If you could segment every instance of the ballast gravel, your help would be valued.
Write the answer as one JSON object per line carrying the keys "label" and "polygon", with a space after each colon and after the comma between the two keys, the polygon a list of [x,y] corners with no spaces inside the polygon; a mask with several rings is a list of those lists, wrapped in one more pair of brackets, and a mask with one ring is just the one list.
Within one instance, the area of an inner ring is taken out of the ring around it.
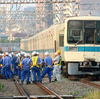
{"label": "ballast gravel", "polygon": [[0,91],[0,96],[20,96],[20,94],[17,89],[15,85],[13,80],[9,79],[8,80],[2,79],[0,79],[0,82],[3,87],[2,88]]}
{"label": "ballast gravel", "polygon": [[[90,92],[95,90],[99,90],[100,92],[100,90],[89,85],[78,81],[72,81],[67,78],[62,77],[62,81],[61,82],[57,82],[56,80],[56,82],[48,83],[48,78],[44,78],[43,80],[43,84],[53,91],[60,95],[69,95],[82,96],[86,95]],[[100,84],[100,81],[99,82]]]}

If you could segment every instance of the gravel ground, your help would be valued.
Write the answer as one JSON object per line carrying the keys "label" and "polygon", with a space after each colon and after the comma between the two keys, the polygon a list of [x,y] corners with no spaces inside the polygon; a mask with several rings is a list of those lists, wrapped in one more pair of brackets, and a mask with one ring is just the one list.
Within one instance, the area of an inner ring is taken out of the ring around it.
{"label": "gravel ground", "polygon": [[26,92],[30,95],[48,95],[45,91],[41,89],[38,85],[34,84],[28,84],[30,85],[23,84],[22,86],[25,91],[28,91]]}
{"label": "gravel ground", "polygon": [[0,83],[4,86],[0,91],[0,96],[19,96],[20,94],[17,90],[17,89],[13,81],[9,79],[8,80],[2,79],[0,79]]}
{"label": "gravel ground", "polygon": [[[91,91],[94,90],[98,90],[98,89],[91,86],[87,84],[82,83],[78,81],[72,81],[66,78],[62,77],[61,76],[62,81],[60,82],[55,82],[49,83],[49,81],[47,77],[44,77],[42,83],[43,81],[43,84],[53,91],[60,95],[72,95],[79,96],[77,95],[82,96],[87,94]],[[20,95],[19,92],[18,92],[16,87],[13,81],[12,80],[8,80],[0,79],[0,83],[5,86],[2,88],[4,89],[0,90],[0,96],[15,96],[13,95],[17,96]],[[44,91],[38,86],[39,85],[33,84],[26,85],[26,84],[25,80],[24,83],[22,86],[27,92],[28,94],[33,95],[49,95]],[[100,81],[91,81],[94,83],[100,84]]]}
{"label": "gravel ground", "polygon": [[74,95],[79,96],[77,95],[82,96],[87,94],[91,91],[94,90],[98,90],[98,89],[91,86],[87,84],[82,83],[78,81],[72,81],[66,78],[62,77],[61,76],[62,80],[61,82],[56,82],[48,83],[48,78],[44,78],[43,81],[44,85],[46,86],[53,91],[60,95]]}

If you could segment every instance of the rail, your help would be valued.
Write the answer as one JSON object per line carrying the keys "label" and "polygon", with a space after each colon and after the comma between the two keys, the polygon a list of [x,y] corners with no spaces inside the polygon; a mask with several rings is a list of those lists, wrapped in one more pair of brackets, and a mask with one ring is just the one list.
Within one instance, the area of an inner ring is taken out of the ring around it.
{"label": "rail", "polygon": [[59,99],[63,99],[61,96],[52,91],[42,84],[38,82],[37,81],[38,86],[48,93],[50,95],[54,95]]}
{"label": "rail", "polygon": [[27,99],[31,99],[29,97],[21,86],[16,78],[14,76],[13,80],[14,78],[15,84],[16,86],[21,95],[26,97]]}
{"label": "rail", "polygon": [[89,81],[83,79],[79,79],[80,82],[86,83],[96,88],[100,89],[100,85],[93,83]]}

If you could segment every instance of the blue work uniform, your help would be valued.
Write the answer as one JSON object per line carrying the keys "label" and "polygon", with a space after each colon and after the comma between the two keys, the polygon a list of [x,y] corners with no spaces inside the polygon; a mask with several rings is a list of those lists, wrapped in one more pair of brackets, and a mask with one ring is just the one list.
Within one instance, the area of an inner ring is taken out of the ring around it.
{"label": "blue work uniform", "polygon": [[29,82],[30,72],[30,63],[32,63],[32,61],[27,57],[23,59],[21,63],[23,66],[22,67],[23,69],[21,75],[21,81],[23,82],[25,78],[26,74],[27,75],[26,82],[28,83]]}
{"label": "blue work uniform", "polygon": [[18,65],[18,78],[21,79],[21,70],[20,65],[22,61],[24,58],[22,57],[18,57],[16,61]]}
{"label": "blue work uniform", "polygon": [[[32,66],[32,69],[33,79],[36,84],[37,79],[36,81],[36,72],[38,77],[38,78],[41,83],[41,78],[39,65],[41,64],[41,60],[40,57],[36,56],[35,56],[33,57],[32,56],[32,63],[36,65]],[[34,57],[36,59],[34,63],[34,61],[33,59]]]}
{"label": "blue work uniform", "polygon": [[0,62],[0,74],[3,67],[3,59],[1,57]]}
{"label": "blue work uniform", "polygon": [[10,79],[11,77],[12,79],[12,73],[10,65],[11,67],[11,60],[9,56],[6,56],[3,61],[4,69],[6,79],[8,79],[8,74]]}
{"label": "blue work uniform", "polygon": [[18,69],[16,68],[17,66],[17,62],[16,64],[17,57],[13,56],[12,61],[12,65],[14,68],[14,75],[18,75]]}
{"label": "blue work uniform", "polygon": [[46,74],[47,72],[48,74],[49,82],[51,82],[51,76],[52,72],[51,74],[52,69],[48,67],[48,66],[52,64],[52,58],[51,58],[48,56],[44,58],[44,63],[47,63],[48,65],[47,67],[47,64],[41,76],[42,79]]}

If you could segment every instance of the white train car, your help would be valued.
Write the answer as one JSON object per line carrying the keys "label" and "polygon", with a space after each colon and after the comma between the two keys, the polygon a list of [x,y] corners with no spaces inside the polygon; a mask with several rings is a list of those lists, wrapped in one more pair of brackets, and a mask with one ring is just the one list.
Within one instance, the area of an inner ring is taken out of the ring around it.
{"label": "white train car", "polygon": [[75,17],[67,18],[65,22],[65,26],[64,41],[64,54],[65,62],[69,63],[68,64],[68,74],[71,75],[80,75],[84,74],[95,75],[99,75],[100,73],[100,17],[98,16],[81,16],[79,17]]}
{"label": "white train car", "polygon": [[34,51],[36,51],[40,53],[40,57],[43,59],[45,56],[44,54],[47,50],[50,54],[50,57],[54,58],[54,54],[57,50],[61,50],[62,54],[61,52],[61,55],[63,59],[64,62],[64,56],[63,58],[64,54],[64,32],[65,26],[64,28],[65,24],[63,23],[60,24],[54,25],[45,30],[44,30],[41,32],[37,34],[30,38],[26,39],[22,39],[20,45],[20,49],[25,52],[32,53]]}
{"label": "white train car", "polygon": [[49,52],[51,57],[54,58],[54,53],[58,50],[62,51],[61,52],[61,55],[63,59],[63,62],[68,63],[68,66],[65,66],[69,69],[68,70],[66,69],[69,75],[84,75],[82,74],[91,75],[100,75],[100,17],[98,16],[80,16],[78,17],[71,17],[66,19],[65,22],[65,23],[54,25],[47,29],[37,34],[30,38],[26,39],[22,39],[20,44],[21,46],[21,50],[25,52],[31,53],[34,51],[36,51],[40,53],[40,57],[43,59],[45,57],[44,53],[47,51]]}

